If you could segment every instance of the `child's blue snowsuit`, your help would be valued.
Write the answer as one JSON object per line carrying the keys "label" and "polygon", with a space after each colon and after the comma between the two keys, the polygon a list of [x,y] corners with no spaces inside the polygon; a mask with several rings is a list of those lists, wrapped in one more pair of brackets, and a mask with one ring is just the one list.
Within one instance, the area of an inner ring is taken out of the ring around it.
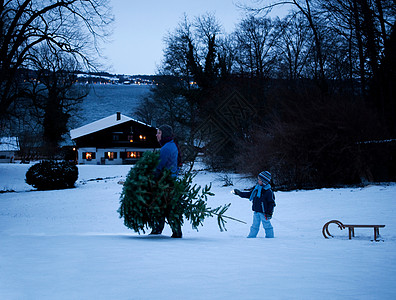
{"label": "child's blue snowsuit", "polygon": [[275,205],[275,196],[269,184],[265,186],[258,185],[250,192],[243,192],[238,190],[238,195],[243,198],[249,198],[252,203],[252,209],[254,212],[253,217],[253,221],[248,238],[255,238],[259,231],[260,223],[262,223],[265,230],[265,234],[266,238],[273,238],[274,236],[273,228],[270,220],[272,216]]}

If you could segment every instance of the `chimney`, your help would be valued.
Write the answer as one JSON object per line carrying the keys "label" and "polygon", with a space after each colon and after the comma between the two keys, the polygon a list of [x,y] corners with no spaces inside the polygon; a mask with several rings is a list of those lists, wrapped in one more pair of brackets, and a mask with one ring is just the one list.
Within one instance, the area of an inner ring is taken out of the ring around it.
{"label": "chimney", "polygon": [[116,119],[117,121],[121,120],[121,112],[117,112],[117,116]]}

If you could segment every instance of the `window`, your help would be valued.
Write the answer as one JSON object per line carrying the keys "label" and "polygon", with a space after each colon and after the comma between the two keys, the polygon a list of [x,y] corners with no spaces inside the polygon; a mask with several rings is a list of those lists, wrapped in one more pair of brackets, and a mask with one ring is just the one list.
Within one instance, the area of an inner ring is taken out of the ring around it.
{"label": "window", "polygon": [[129,135],[128,137],[128,141],[131,143],[133,143],[133,135]]}
{"label": "window", "polygon": [[133,151],[130,151],[126,152],[120,152],[120,158],[128,160],[131,159],[136,159],[141,157],[143,153],[144,152]]}
{"label": "window", "polygon": [[96,157],[96,153],[94,152],[83,152],[82,155],[82,159],[89,160],[95,159]]}
{"label": "window", "polygon": [[141,141],[146,141],[146,136],[144,135],[139,135],[140,142]]}
{"label": "window", "polygon": [[109,160],[112,160],[117,158],[117,152],[105,152],[105,158]]}
{"label": "window", "polygon": [[119,141],[119,135],[117,134],[113,134],[113,141]]}
{"label": "window", "polygon": [[127,158],[140,158],[142,153],[143,152],[132,151],[131,152],[127,152]]}

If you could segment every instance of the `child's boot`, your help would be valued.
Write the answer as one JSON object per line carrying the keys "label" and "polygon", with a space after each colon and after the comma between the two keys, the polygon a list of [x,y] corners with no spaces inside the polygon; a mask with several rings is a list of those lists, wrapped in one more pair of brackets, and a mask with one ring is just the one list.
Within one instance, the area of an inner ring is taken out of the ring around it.
{"label": "child's boot", "polygon": [[273,228],[266,228],[265,231],[265,237],[268,238],[274,238],[274,235]]}

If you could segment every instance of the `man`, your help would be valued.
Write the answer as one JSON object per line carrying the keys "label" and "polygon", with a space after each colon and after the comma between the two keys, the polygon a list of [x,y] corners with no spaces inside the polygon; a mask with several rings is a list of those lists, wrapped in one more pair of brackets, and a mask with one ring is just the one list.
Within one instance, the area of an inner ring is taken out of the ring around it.
{"label": "man", "polygon": [[179,151],[177,146],[173,139],[173,130],[171,126],[167,125],[163,125],[158,128],[156,136],[158,141],[161,146],[160,155],[160,160],[156,170],[156,176],[159,176],[165,168],[171,171],[172,177],[176,177],[178,172],[178,163]]}
{"label": "man", "polygon": [[[163,125],[158,128],[156,136],[158,141],[161,146],[160,154],[159,163],[155,172],[155,177],[159,178],[163,170],[167,169],[171,172],[171,176],[175,178],[177,177],[178,170],[179,150],[176,144],[173,139],[173,130],[171,126],[167,125]],[[155,228],[154,228],[150,234],[154,235],[161,234],[163,230],[165,223],[165,219],[159,220],[159,225]],[[174,238],[182,238],[181,224],[180,223],[176,229],[172,229],[173,233],[171,237]]]}

